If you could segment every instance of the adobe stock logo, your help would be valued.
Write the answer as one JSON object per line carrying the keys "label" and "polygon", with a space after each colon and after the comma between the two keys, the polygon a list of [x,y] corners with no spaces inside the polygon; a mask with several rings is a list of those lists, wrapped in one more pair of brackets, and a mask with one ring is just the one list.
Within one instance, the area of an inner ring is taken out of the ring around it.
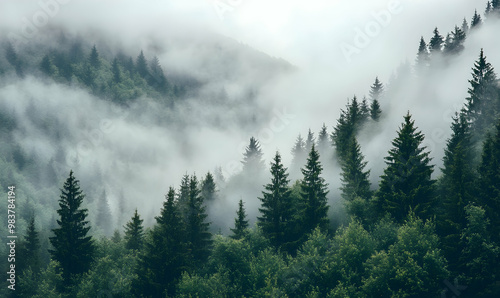
{"label": "adobe stock logo", "polygon": [[376,12],[371,12],[372,20],[368,21],[362,28],[358,27],[354,28],[355,35],[351,43],[342,42],[340,46],[343,54],[348,64],[352,61],[351,57],[362,52],[362,50],[369,46],[373,39],[377,37],[381,33],[382,29],[388,27],[392,20],[393,16],[401,13],[403,9],[400,1],[396,0],[391,0],[387,5],[386,9]]}

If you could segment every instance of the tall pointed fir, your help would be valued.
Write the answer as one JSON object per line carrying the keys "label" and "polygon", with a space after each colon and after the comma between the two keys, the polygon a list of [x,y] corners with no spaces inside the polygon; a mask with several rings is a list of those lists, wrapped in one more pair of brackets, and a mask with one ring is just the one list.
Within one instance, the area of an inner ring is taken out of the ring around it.
{"label": "tall pointed fir", "polygon": [[306,153],[307,152],[309,152],[311,150],[312,146],[315,142],[315,140],[314,133],[309,128],[307,138],[305,144]]}
{"label": "tall pointed fir", "polygon": [[65,288],[71,285],[74,277],[77,275],[82,274],[89,270],[95,251],[95,245],[92,237],[88,235],[90,228],[86,219],[89,211],[80,207],[85,196],[80,189],[79,182],[73,175],[71,170],[69,176],[65,182],[61,191],[59,202],[59,208],[57,212],[60,217],[57,221],[58,227],[52,230],[54,234],[49,240],[53,248],[49,250],[53,260],[57,261],[61,269]]}
{"label": "tall pointed fir", "polygon": [[430,55],[429,54],[427,45],[423,37],[421,37],[420,41],[417,55],[416,60],[416,64],[417,70],[418,72],[422,72],[425,68],[429,66]]}
{"label": "tall pointed fir", "polygon": [[132,292],[138,297],[172,297],[175,295],[175,286],[183,271],[187,269],[189,250],[184,225],[175,201],[175,193],[174,188],[170,187],[159,216],[155,218],[157,223],[150,232],[145,243],[143,251],[140,255],[136,269],[136,277],[132,282]]}
{"label": "tall pointed fir", "polygon": [[144,242],[144,232],[143,221],[138,213],[137,209],[135,209],[134,214],[129,222],[126,223],[125,227],[124,241],[125,239],[125,247],[130,250],[134,250],[139,251],[142,249]]}
{"label": "tall pointed fir", "polygon": [[23,272],[30,267],[33,273],[38,273],[41,268],[40,242],[39,233],[36,229],[34,216],[30,220],[23,240],[20,244],[18,248],[20,259],[19,257],[16,265],[16,269],[18,272],[18,274]]}
{"label": "tall pointed fir", "polygon": [[370,109],[370,115],[373,120],[378,121],[380,117],[381,113],[380,105],[379,101],[384,89],[383,85],[379,80],[377,76],[374,83],[370,88],[370,89],[369,93],[371,102]]}
{"label": "tall pointed fir", "polygon": [[214,176],[209,172],[208,171],[204,179],[202,180],[201,185],[201,195],[206,203],[215,201],[217,196],[217,191]]}
{"label": "tall pointed fir", "polygon": [[292,233],[293,217],[293,208],[291,195],[291,191],[288,186],[289,182],[287,170],[282,164],[279,152],[276,152],[275,156],[271,164],[271,182],[265,185],[265,189],[262,193],[261,202],[261,206],[259,210],[261,214],[258,218],[257,224],[261,229],[264,236],[270,240],[271,244],[276,247],[280,247],[291,241],[290,237]]}
{"label": "tall pointed fir", "polygon": [[327,128],[325,124],[323,122],[323,124],[319,133],[318,132],[317,146],[319,154],[323,157],[326,155],[329,150],[330,146]]}
{"label": "tall pointed fir", "polygon": [[292,160],[290,168],[290,173],[293,180],[298,179],[300,176],[300,169],[307,157],[307,153],[305,147],[306,145],[304,140],[300,134],[299,134],[291,151],[292,156]]}
{"label": "tall pointed fir", "polygon": [[360,109],[360,119],[361,125],[365,125],[363,124],[369,119],[370,115],[370,107],[368,101],[366,97],[363,97],[362,104],[361,102]]}
{"label": "tall pointed fir", "polygon": [[89,62],[91,66],[98,70],[100,68],[101,64],[99,54],[95,45],[92,46],[91,52],[89,56]]}
{"label": "tall pointed fir", "polygon": [[249,226],[246,213],[244,207],[243,202],[244,201],[240,199],[238,206],[238,209],[236,215],[234,226],[234,228],[230,228],[232,235],[228,236],[231,238],[237,240],[244,238],[246,236],[248,227]]}
{"label": "tall pointed fir", "polygon": [[462,24],[461,29],[466,36],[467,36],[468,33],[470,28],[469,27],[468,23],[466,19],[467,18],[464,18]]}
{"label": "tall pointed fir", "polygon": [[478,180],[480,205],[485,209],[486,215],[491,220],[491,234],[494,241],[500,244],[500,120],[497,120],[496,128],[494,134],[488,134],[488,135],[484,143],[481,163],[478,170],[479,174],[479,182]]}
{"label": "tall pointed fir", "polygon": [[463,43],[465,42],[466,36],[465,32],[460,28],[456,25],[454,29],[447,38],[444,47],[444,53],[447,54],[458,54],[463,51],[464,48]]}
{"label": "tall pointed fir", "polygon": [[433,37],[430,39],[429,44],[429,50],[432,56],[433,55],[434,56],[436,54],[441,52],[442,51],[442,47],[444,43],[444,39],[442,35],[439,32],[438,28],[436,27],[433,32]]}
{"label": "tall pointed fir", "polygon": [[189,192],[190,192],[189,187],[189,183],[190,179],[189,175],[186,174],[182,176],[181,183],[177,196],[179,197],[177,198],[178,204],[178,211],[185,222],[187,219],[188,212]]}
{"label": "tall pointed fir", "polygon": [[466,106],[469,118],[472,123],[472,130],[476,141],[482,139],[486,133],[489,127],[493,125],[496,118],[500,110],[500,93],[497,84],[497,78],[493,68],[489,62],[487,62],[482,48],[479,57],[472,69],[472,78],[469,82],[471,86],[468,90],[468,94]]}
{"label": "tall pointed fir", "polygon": [[476,9],[472,19],[471,24],[470,30],[471,29],[475,29],[479,28],[482,23],[482,19],[480,14],[477,13],[477,11]]}
{"label": "tall pointed fir", "polygon": [[345,201],[347,210],[350,215],[354,216],[362,222],[366,222],[368,216],[367,212],[369,203],[371,199],[372,193],[370,189],[370,184],[369,179],[370,170],[364,171],[367,164],[364,160],[360,147],[355,137],[352,137],[350,143],[348,152],[344,161],[341,166],[342,170],[341,178],[342,184],[341,189],[342,193],[342,197]]}
{"label": "tall pointed fir", "polygon": [[148,64],[146,59],[142,50],[141,51],[137,58],[136,59],[136,63],[135,65],[137,73],[143,78],[145,79],[148,78],[149,74]]}
{"label": "tall pointed fir", "polygon": [[257,139],[251,136],[249,145],[246,147],[243,160],[242,162],[243,166],[243,173],[249,177],[253,177],[255,175],[260,175],[264,168],[263,154],[261,150],[260,145]]}
{"label": "tall pointed fir", "polygon": [[148,82],[151,86],[153,86],[156,90],[162,94],[166,94],[168,90],[168,83],[162,68],[159,62],[159,60],[156,56],[151,60],[150,65],[150,76]]}
{"label": "tall pointed fir", "polygon": [[437,231],[441,236],[443,248],[451,270],[458,271],[459,259],[461,249],[459,245],[461,232],[466,226],[467,221],[464,207],[474,200],[475,192],[473,166],[473,151],[471,142],[470,125],[464,112],[453,117],[452,130],[452,135],[448,140],[443,159],[442,178],[441,176],[439,191],[441,205],[440,210],[437,215]]}
{"label": "tall pointed fir", "polygon": [[113,79],[113,83],[118,84],[122,82],[122,75],[119,63],[117,58],[114,58],[113,62],[112,63],[112,69]]}
{"label": "tall pointed fir", "polygon": [[376,200],[377,211],[381,213],[381,218],[385,213],[389,213],[397,222],[402,223],[411,210],[419,217],[425,219],[430,218],[434,200],[434,180],[430,178],[433,171],[433,165],[428,165],[431,159],[428,152],[423,151],[427,148],[421,146],[425,136],[416,128],[409,112],[404,118],[404,122],[398,132],[398,136],[392,141],[393,148],[389,150],[388,156],[384,158],[387,166],[382,176]]}
{"label": "tall pointed fir", "polygon": [[96,224],[103,232],[105,236],[111,236],[113,232],[113,227],[112,222],[113,224],[112,216],[107,197],[105,190],[103,190],[103,192],[100,198],[98,199],[97,204],[97,209]]}
{"label": "tall pointed fir", "polygon": [[212,242],[212,236],[209,230],[210,223],[206,222],[207,216],[206,209],[203,198],[200,193],[198,180],[197,180],[196,175],[192,175],[189,182],[189,199],[187,207],[187,217],[185,222],[186,230],[186,236],[189,242],[189,247],[195,262],[206,260],[210,250]]}
{"label": "tall pointed fir", "polygon": [[318,226],[323,232],[328,230],[329,222],[327,215],[329,208],[326,195],[328,194],[327,185],[325,180],[321,175],[323,169],[319,159],[319,155],[314,145],[309,154],[305,167],[302,169],[303,177],[301,184],[301,196],[299,209],[300,211],[299,220],[302,231],[302,238],[308,234]]}

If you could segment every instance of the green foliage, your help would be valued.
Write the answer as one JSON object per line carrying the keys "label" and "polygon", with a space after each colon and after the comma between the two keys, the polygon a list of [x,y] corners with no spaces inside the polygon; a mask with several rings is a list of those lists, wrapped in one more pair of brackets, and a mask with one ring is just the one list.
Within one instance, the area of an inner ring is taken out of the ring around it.
{"label": "green foliage", "polygon": [[207,172],[207,173],[201,184],[201,195],[206,203],[208,203],[212,202],[217,199],[217,193],[216,186],[213,175],[209,172]]}
{"label": "green foliage", "polygon": [[258,140],[251,136],[249,145],[246,147],[242,163],[243,165],[243,171],[248,177],[252,177],[255,175],[259,175],[264,169],[264,162],[262,158],[263,154],[259,144]]}
{"label": "green foliage", "polygon": [[398,132],[398,136],[392,141],[393,148],[389,150],[389,156],[385,157],[387,166],[382,176],[378,193],[376,199],[376,206],[381,215],[386,212],[395,218],[398,222],[402,222],[411,209],[419,216],[426,218],[430,217],[434,201],[433,197],[434,185],[435,181],[430,178],[433,170],[433,166],[429,164],[430,160],[428,152],[424,152],[425,148],[420,146],[424,139],[424,135],[416,129],[409,113],[404,117],[405,121]]}
{"label": "green foliage", "polygon": [[444,43],[444,39],[442,35],[439,32],[438,28],[436,27],[433,32],[433,34],[434,34],[429,43],[429,50],[431,54],[441,53],[442,47]]}
{"label": "green foliage", "polygon": [[367,297],[433,297],[438,295],[442,289],[441,282],[449,275],[446,266],[446,261],[443,257],[438,247],[439,243],[438,237],[434,232],[434,224],[428,221],[424,222],[410,213],[407,221],[398,229],[397,240],[387,251],[382,250],[372,255],[366,264],[367,277],[363,281],[362,290]]}
{"label": "green foliage", "polygon": [[83,203],[84,195],[80,189],[79,182],[73,175],[72,171],[64,184],[59,201],[59,208],[57,212],[61,218],[57,222],[59,227],[53,230],[54,236],[49,238],[53,247],[50,251],[53,259],[58,262],[62,271],[65,286],[70,286],[74,277],[89,270],[93,257],[95,246],[92,237],[88,235],[90,228],[86,220],[88,209],[82,209],[81,204]]}

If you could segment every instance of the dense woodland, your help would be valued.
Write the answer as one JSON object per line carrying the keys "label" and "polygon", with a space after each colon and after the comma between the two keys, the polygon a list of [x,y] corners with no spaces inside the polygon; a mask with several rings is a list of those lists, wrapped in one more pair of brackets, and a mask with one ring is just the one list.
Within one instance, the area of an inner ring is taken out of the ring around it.
{"label": "dense woodland", "polygon": [[[163,202],[150,222],[133,206],[118,203],[119,214],[126,214],[123,220],[113,218],[105,189],[81,187],[78,169],[61,173],[57,158],[45,163],[26,153],[12,140],[19,121],[6,111],[0,110],[0,184],[2,190],[15,183],[17,190],[17,228],[21,235],[17,248],[16,266],[17,282],[15,291],[8,290],[6,281],[2,282],[1,296],[22,297],[453,297],[500,297],[500,116],[500,80],[486,56],[499,54],[479,51],[468,83],[468,95],[450,123],[452,133],[447,140],[441,169],[435,167],[424,144],[425,137],[410,111],[401,116],[401,123],[384,158],[385,166],[378,185],[371,185],[369,167],[357,138],[362,130],[375,129],[385,116],[384,101],[392,88],[376,78],[367,97],[349,99],[330,132],[325,124],[316,135],[310,129],[306,138],[299,135],[291,151],[294,159],[286,166],[279,151],[266,164],[258,138],[251,137],[243,155],[241,173],[228,178],[216,171],[199,176],[186,173],[179,182],[171,181]],[[98,47],[78,40],[67,40],[59,50],[42,47],[38,49],[16,48],[10,43],[4,43],[4,56],[0,61],[0,80],[10,81],[30,76],[80,88],[111,104],[125,109],[147,96],[166,109],[174,109],[203,83],[184,77],[166,76],[157,57],[146,57],[142,50],[137,56],[102,54]],[[399,71],[412,79],[423,78],[462,53],[467,35],[480,31],[483,23],[494,21],[500,14],[500,1],[489,1],[484,15],[475,11],[469,25],[466,19],[444,37],[436,27],[427,43],[423,36],[420,41],[415,62],[411,69]],[[223,201],[228,189],[248,189],[246,185],[259,189],[258,193],[247,193],[246,199],[230,198],[239,202],[228,232],[222,231],[223,226],[211,212],[211,206]],[[331,190],[328,168],[338,166],[341,172],[341,188]],[[249,218],[247,196],[259,201],[257,218]],[[59,124],[40,120],[39,125],[48,132]],[[340,206],[329,206],[329,196],[340,196]],[[86,185],[98,185],[100,177],[86,178]],[[7,257],[1,257],[2,268],[7,268]],[[275,63],[284,69],[290,68],[280,61]],[[8,214],[3,203],[0,213]],[[62,138],[55,129],[54,139]]]}

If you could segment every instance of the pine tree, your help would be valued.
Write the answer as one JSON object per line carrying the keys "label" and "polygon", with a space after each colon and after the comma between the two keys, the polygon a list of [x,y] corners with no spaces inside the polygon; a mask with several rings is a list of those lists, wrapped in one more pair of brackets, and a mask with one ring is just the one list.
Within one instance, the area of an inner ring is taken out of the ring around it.
{"label": "pine tree", "polygon": [[147,78],[149,76],[149,72],[147,62],[142,50],[141,51],[138,57],[137,57],[135,66],[138,74],[143,78]]}
{"label": "pine tree", "polygon": [[246,213],[243,205],[243,201],[241,200],[240,199],[237,212],[237,216],[235,220],[234,228],[230,228],[230,229],[233,234],[229,236],[231,238],[237,240],[244,238],[246,236],[248,227],[249,226]]}
{"label": "pine tree", "polygon": [[480,14],[477,13],[477,10],[475,10],[475,12],[471,22],[471,29],[476,29],[482,24],[482,20]]}
{"label": "pine tree", "polygon": [[379,100],[384,90],[383,84],[382,84],[378,78],[377,76],[373,84],[370,88],[369,94],[370,96],[370,101]]}
{"label": "pine tree", "polygon": [[119,63],[117,58],[114,58],[112,64],[112,65],[113,83],[118,84],[122,82],[122,76]]}
{"label": "pine tree", "polygon": [[472,69],[472,79],[468,82],[472,85],[468,90],[468,94],[466,107],[472,126],[473,133],[476,139],[480,139],[484,136],[490,125],[492,125],[496,116],[499,112],[500,104],[499,92],[496,86],[497,79],[493,68],[490,63],[487,62],[482,49],[481,49],[479,58],[475,63]]}
{"label": "pine tree", "polygon": [[64,282],[65,287],[71,285],[73,276],[84,273],[89,270],[95,250],[95,246],[92,237],[88,235],[90,228],[86,219],[88,213],[87,209],[80,208],[85,196],[80,189],[79,182],[73,175],[73,171],[70,171],[70,175],[65,182],[60,196],[58,213],[61,219],[57,220],[58,227],[52,230],[55,236],[49,238],[53,248],[49,250],[53,259],[58,262],[63,274]]}
{"label": "pine tree", "polygon": [[95,45],[94,45],[91,50],[91,52],[89,56],[89,61],[90,65],[96,69],[99,69],[101,65],[100,57]]}
{"label": "pine tree", "polygon": [[469,30],[469,26],[467,21],[466,18],[464,18],[462,24],[461,29],[465,36],[467,35]]}
{"label": "pine tree", "polygon": [[317,146],[320,156],[324,158],[326,155],[330,153],[330,146],[329,137],[326,125],[323,122],[323,124],[319,133],[318,132]]}
{"label": "pine tree", "polygon": [[178,210],[180,214],[184,221],[188,220],[187,219],[188,213],[189,191],[189,183],[190,179],[189,175],[185,174],[182,178],[180,187],[179,189],[177,201],[178,201]]}
{"label": "pine tree", "polygon": [[315,142],[314,133],[309,128],[308,133],[306,140],[305,145],[306,152],[309,152],[311,150],[312,146]]}
{"label": "pine tree", "polygon": [[429,164],[430,160],[429,156],[429,152],[424,152],[425,148],[420,146],[424,139],[424,135],[420,132],[418,132],[409,113],[404,118],[405,121],[398,132],[398,136],[392,141],[393,148],[388,151],[389,156],[385,157],[387,166],[382,176],[379,189],[376,200],[376,205],[380,213],[388,212],[398,222],[403,222],[405,218],[412,209],[418,217],[426,219],[432,216],[430,212],[433,205],[434,180],[430,179],[433,171],[433,166]]}
{"label": "pine tree", "polygon": [[192,175],[189,182],[189,199],[187,207],[187,217],[185,222],[186,230],[186,236],[190,244],[190,248],[194,261],[202,261],[207,259],[212,242],[212,236],[209,230],[210,223],[206,222],[207,215],[206,212],[206,207],[204,204],[203,198],[200,194],[200,191],[198,187],[198,181],[195,175]]}
{"label": "pine tree", "polygon": [[360,122],[361,126],[369,119],[370,115],[370,107],[366,98],[364,96],[360,107]]}
{"label": "pine tree", "polygon": [[258,140],[251,136],[249,145],[246,147],[243,160],[242,162],[243,166],[243,172],[251,177],[255,175],[259,175],[264,169],[264,162],[262,158],[263,154],[260,147]]}
{"label": "pine tree", "polygon": [[280,247],[285,244],[291,235],[293,220],[293,207],[291,197],[291,192],[288,186],[289,181],[288,176],[287,169],[283,166],[279,152],[276,152],[274,159],[271,163],[271,167],[270,171],[272,176],[271,182],[265,185],[265,189],[262,193],[261,202],[261,208],[259,208],[261,215],[258,219],[258,225],[262,230],[263,235],[270,240],[271,244],[276,247]]}
{"label": "pine tree", "polygon": [[156,224],[149,234],[142,253],[140,254],[136,270],[136,277],[132,282],[132,289],[134,294],[138,297],[165,297],[166,293],[169,297],[175,296],[175,286],[183,271],[187,269],[189,250],[184,225],[175,201],[175,193],[174,188],[170,187],[161,211],[160,216],[156,217]]}
{"label": "pine tree", "polygon": [[213,175],[209,172],[207,172],[207,173],[201,184],[201,195],[206,203],[211,202],[212,202],[216,200],[217,193],[216,186]]}
{"label": "pine tree", "polygon": [[488,134],[484,143],[480,166],[478,170],[479,174],[479,179],[478,183],[479,189],[480,205],[486,210],[486,215],[491,222],[492,235],[495,242],[500,243],[500,119],[497,123],[495,133],[492,135]]}
{"label": "pine tree", "polygon": [[137,209],[135,209],[134,214],[129,222],[128,221],[124,227],[125,229],[124,239],[125,241],[125,247],[130,250],[135,250],[139,251],[143,247],[144,241],[144,232],[143,221],[138,213]]}
{"label": "pine tree", "polygon": [[491,2],[489,1],[487,1],[487,4],[485,10],[485,15],[487,18],[490,14],[492,10]]}
{"label": "pine tree", "polygon": [[342,170],[341,178],[342,182],[342,196],[347,202],[351,202],[357,197],[361,198],[367,202],[371,198],[370,183],[368,179],[370,172],[364,170],[367,164],[364,160],[364,156],[362,155],[360,147],[355,137],[352,137],[350,143],[348,152],[344,161],[341,166]]}
{"label": "pine tree", "polygon": [[113,230],[112,222],[112,217],[111,212],[108,201],[105,190],[103,193],[97,203],[97,210],[96,225],[101,228],[106,236],[110,236]]}
{"label": "pine tree", "polygon": [[445,254],[452,270],[458,270],[458,260],[461,250],[459,245],[461,232],[466,226],[467,221],[464,207],[474,200],[475,187],[474,186],[474,175],[472,168],[473,151],[471,142],[470,125],[464,112],[453,117],[452,132],[452,137],[448,139],[443,160],[442,176],[440,186],[440,193],[442,204],[442,210],[437,214],[438,220],[438,230],[442,237],[442,241]]}
{"label": "pine tree", "polygon": [[151,75],[148,83],[161,93],[165,94],[167,92],[168,88],[168,83],[163,71],[163,70],[159,62],[159,60],[156,56],[151,60],[150,65],[150,73]]}
{"label": "pine tree", "polygon": [[441,52],[444,41],[442,34],[441,36],[440,34],[437,27],[436,27],[433,32],[434,34],[429,43],[429,50],[431,54],[433,54]]}
{"label": "pine tree", "polygon": [[423,37],[421,37],[416,60],[416,65],[420,71],[426,67],[427,67],[430,59],[430,56],[427,48],[428,48],[426,43]]}
{"label": "pine tree", "polygon": [[327,193],[328,195],[327,185],[324,179],[321,175],[323,169],[319,160],[319,155],[314,146],[313,146],[309,154],[305,167],[302,169],[303,177],[301,184],[301,205],[299,208],[301,212],[299,221],[302,229],[302,235],[305,236],[317,227],[324,231],[328,229],[329,220],[327,216],[329,207],[327,203]]}
{"label": "pine tree", "polygon": [[457,26],[455,26],[455,28],[447,38],[445,44],[444,49],[444,53],[449,54],[457,54],[461,52],[464,48],[463,44],[466,38],[466,35],[464,31]]}
{"label": "pine tree", "polygon": [[39,233],[36,229],[34,216],[32,217],[29,222],[24,238],[19,247],[19,256],[17,264],[16,268],[19,272],[23,272],[29,268],[31,268],[32,273],[39,273],[41,268],[41,259],[40,250],[41,246],[40,244]]}
{"label": "pine tree", "polygon": [[300,174],[300,169],[306,158],[305,142],[300,134],[299,134],[293,147],[291,151],[292,156],[291,169],[291,173],[294,178],[296,178],[296,176]]}
{"label": "pine tree", "polygon": [[377,99],[376,99],[372,101],[370,108],[370,113],[371,119],[375,121],[379,121],[381,113],[382,113],[380,106],[380,105]]}

